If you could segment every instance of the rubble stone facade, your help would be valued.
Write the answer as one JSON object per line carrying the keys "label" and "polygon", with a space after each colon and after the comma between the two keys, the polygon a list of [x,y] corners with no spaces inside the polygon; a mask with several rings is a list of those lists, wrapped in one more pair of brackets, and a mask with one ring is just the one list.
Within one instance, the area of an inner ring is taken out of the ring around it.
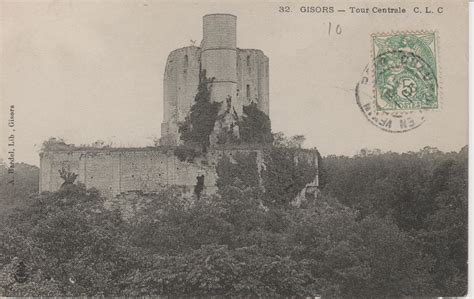
{"label": "rubble stone facade", "polygon": [[62,169],[79,175],[75,181],[83,184],[88,188],[96,188],[106,197],[110,198],[120,194],[133,192],[154,193],[170,186],[179,186],[184,193],[192,193],[197,182],[197,177],[204,174],[204,192],[210,194],[215,193],[217,176],[215,168],[219,160],[225,155],[231,158],[235,153],[256,153],[258,166],[263,164],[263,150],[259,149],[231,148],[210,150],[207,154],[196,158],[192,161],[182,161],[176,156],[172,147],[149,147],[145,148],[116,148],[94,149],[60,150],[43,152],[40,156],[40,191],[57,191],[64,182],[58,171]]}

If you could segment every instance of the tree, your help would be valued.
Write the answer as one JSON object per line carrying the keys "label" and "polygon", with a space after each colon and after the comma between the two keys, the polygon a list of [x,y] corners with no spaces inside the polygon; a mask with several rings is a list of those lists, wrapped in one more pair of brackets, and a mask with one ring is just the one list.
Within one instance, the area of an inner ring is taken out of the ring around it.
{"label": "tree", "polygon": [[309,183],[313,181],[316,176],[316,168],[308,163],[304,158],[298,157],[296,149],[275,147],[266,152],[264,165],[266,165],[262,171],[262,179],[265,190],[265,205],[271,205],[284,206],[289,204],[304,187]]}
{"label": "tree", "polygon": [[[313,174],[313,167],[297,156],[301,149],[278,147],[264,153],[269,156],[259,175],[256,154],[226,156],[217,164],[218,194],[213,196],[202,194],[198,201],[175,186],[153,195],[137,195],[144,207],[126,222],[119,211],[105,208],[106,200],[94,189],[86,190],[83,185],[67,184],[59,191],[28,195],[38,181],[38,168],[21,166],[14,189],[0,189],[2,196],[13,195],[23,203],[0,218],[0,289],[2,296],[209,296],[268,297],[297,296],[350,297],[457,296],[465,294],[467,289],[467,244],[468,198],[467,147],[458,152],[443,153],[431,148],[400,154],[368,150],[353,157],[326,156],[323,165],[327,181],[318,199],[298,208],[288,205],[294,194]],[[265,189],[260,188],[259,179],[263,180]],[[24,193],[16,189],[25,187]]]}
{"label": "tree", "polygon": [[[342,203],[359,211],[361,219],[371,219],[373,225],[378,225],[373,217],[392,219],[392,226],[396,225],[401,232],[412,237],[411,241],[424,254],[412,262],[422,264],[431,258],[431,270],[426,270],[429,274],[433,287],[431,294],[447,296],[462,296],[467,290],[467,215],[468,196],[467,191],[467,147],[463,148],[459,153],[443,153],[435,148],[426,147],[419,151],[400,154],[394,153],[382,153],[368,150],[352,158],[331,156],[324,158],[322,166],[326,182],[323,191],[337,197]],[[421,283],[416,287],[409,287],[413,290],[425,290],[426,283]],[[425,273],[420,273],[422,278],[427,281]]]}
{"label": "tree", "polygon": [[213,78],[210,79],[206,77],[206,70],[202,70],[199,77],[198,91],[194,100],[195,101],[191,108],[190,113],[186,118],[184,122],[179,125],[179,132],[183,141],[197,144],[201,146],[203,152],[206,152],[207,148],[210,144],[209,137],[213,130],[221,104],[216,102],[211,102],[210,95]]}
{"label": "tree", "polygon": [[60,188],[62,188],[65,186],[74,184],[74,182],[78,175],[65,169],[66,168],[63,168],[59,170],[58,171],[60,175],[60,179],[61,177],[64,181]]}
{"label": "tree", "polygon": [[243,143],[264,144],[272,144],[273,140],[273,136],[271,130],[271,123],[269,118],[264,112],[260,110],[254,102],[247,106],[243,106],[243,112],[244,114],[241,121],[239,122],[240,132],[240,138]]}
{"label": "tree", "polygon": [[293,217],[297,218],[292,226],[289,234],[292,244],[299,244],[291,254],[297,260],[311,260],[313,265],[311,274],[318,280],[322,282],[322,295],[332,297],[376,297],[418,295],[430,294],[433,287],[428,273],[433,261],[423,256],[419,247],[407,233],[400,231],[394,223],[387,219],[371,216],[360,220],[357,212],[342,205],[334,199],[324,194],[320,198],[321,202],[315,202],[311,208],[297,211]]}
{"label": "tree", "polygon": [[417,232],[417,237],[421,240],[427,254],[434,256],[436,260],[432,273],[437,287],[440,293],[447,296],[458,296],[467,294],[468,225],[468,157],[467,152],[461,151],[457,157],[444,161],[437,165],[433,172],[433,177],[430,194],[434,199],[434,210],[427,217],[425,228]]}
{"label": "tree", "polygon": [[[56,282],[63,295],[82,294],[92,295],[103,294],[117,294],[121,278],[125,274],[133,261],[121,247],[123,223],[118,213],[104,208],[104,199],[100,197],[95,190],[87,190],[80,186],[71,184],[65,186],[59,192],[42,194],[31,200],[27,206],[14,212],[7,220],[6,225],[9,229],[13,243],[0,243],[0,253],[10,257],[17,256],[31,267],[31,276],[36,277],[35,283],[45,284],[52,279]],[[32,291],[29,295],[41,295],[34,292],[40,291],[30,286],[26,290]],[[17,243],[13,252],[10,246]],[[48,289],[44,289],[42,294],[48,294]],[[12,296],[15,290],[11,288]]]}

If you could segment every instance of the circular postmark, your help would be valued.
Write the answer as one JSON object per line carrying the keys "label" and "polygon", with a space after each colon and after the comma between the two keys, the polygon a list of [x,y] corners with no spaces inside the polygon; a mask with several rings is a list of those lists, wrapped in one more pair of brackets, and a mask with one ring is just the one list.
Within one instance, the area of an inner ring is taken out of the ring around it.
{"label": "circular postmark", "polygon": [[427,62],[420,56],[410,51],[400,50],[392,50],[380,54],[374,59],[376,107],[378,111],[397,110],[406,110],[429,109],[437,108],[438,103],[437,98],[437,81],[435,73]]}
{"label": "circular postmark", "polygon": [[425,120],[424,112],[422,109],[414,110],[380,110],[378,107],[377,101],[373,91],[374,83],[370,76],[369,65],[367,65],[364,69],[361,80],[356,84],[355,93],[356,101],[359,107],[369,122],[370,122],[377,127],[387,132],[398,133],[406,132],[414,129],[422,125]]}

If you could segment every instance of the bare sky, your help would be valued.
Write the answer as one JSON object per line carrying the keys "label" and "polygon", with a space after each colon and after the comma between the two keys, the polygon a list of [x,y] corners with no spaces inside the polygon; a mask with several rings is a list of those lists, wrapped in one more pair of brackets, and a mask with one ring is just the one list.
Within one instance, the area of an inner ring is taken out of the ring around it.
{"label": "bare sky", "polygon": [[[270,60],[270,115],[274,131],[306,135],[306,147],[317,147],[323,155],[334,154],[352,155],[364,147],[396,151],[417,150],[427,145],[447,151],[458,150],[467,143],[468,111],[467,3],[461,6],[459,1],[421,1],[405,6],[411,12],[414,6],[444,7],[443,13],[427,15],[321,14],[299,13],[300,4],[291,4],[292,13],[278,13],[278,3],[247,1],[180,1],[54,1],[19,2],[1,1],[1,29],[0,92],[2,104],[3,154],[6,149],[8,106],[15,105],[15,160],[38,164],[38,154],[42,141],[52,136],[61,137],[72,143],[85,144],[101,139],[119,146],[139,146],[152,145],[152,136],[159,137],[162,118],[163,74],[168,53],[177,48],[190,45],[193,39],[198,46],[202,38],[202,16],[209,13],[231,13],[237,16],[237,47],[262,49]],[[439,111],[426,113],[426,122],[420,127],[409,132],[396,134],[383,131],[368,122],[355,103],[354,88],[371,56],[370,33],[393,30],[437,30],[439,34],[439,60],[442,71],[439,80],[442,85],[442,106]],[[362,1],[339,1],[326,1],[328,5],[343,9],[353,6],[365,7],[380,6],[388,2]],[[328,35],[329,23],[334,27],[339,24],[343,33]],[[399,7],[396,1],[391,1],[391,7]]]}

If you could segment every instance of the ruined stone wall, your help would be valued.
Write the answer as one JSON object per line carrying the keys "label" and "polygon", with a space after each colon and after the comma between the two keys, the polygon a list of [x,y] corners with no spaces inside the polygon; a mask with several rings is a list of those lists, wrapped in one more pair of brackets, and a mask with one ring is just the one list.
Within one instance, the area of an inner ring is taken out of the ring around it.
{"label": "ruined stone wall", "polygon": [[301,149],[296,152],[295,158],[297,163],[302,160],[305,161],[316,169],[316,175],[313,181],[308,185],[310,185],[315,188],[319,186],[319,154],[317,150],[313,149]]}
{"label": "ruined stone wall", "polygon": [[41,170],[40,175],[40,191],[57,191],[63,182],[59,175],[59,170],[63,168],[79,175],[75,181],[85,184],[87,188],[97,188],[105,197],[112,197],[124,192],[140,191],[145,192],[157,192],[168,186],[180,186],[192,192],[196,183],[196,176],[205,175],[205,186],[209,188],[209,192],[214,192],[215,180],[216,180],[215,169],[212,164],[198,160],[193,163],[180,161],[174,154],[172,149],[150,148],[139,148],[123,150],[119,149],[59,151],[43,152],[40,157]]}
{"label": "ruined stone wall", "polygon": [[189,112],[191,107],[194,102],[194,98],[197,92],[199,80],[200,62],[200,48],[194,47],[186,47],[175,50],[169,54],[164,74],[164,90],[163,94],[164,112],[163,121],[161,127],[161,138],[160,143],[163,145],[176,145],[179,143],[178,128],[178,124],[183,121]]}
{"label": "ruined stone wall", "polygon": [[59,175],[59,170],[63,168],[78,175],[76,182],[84,183],[87,188],[96,188],[105,196],[110,198],[123,193],[139,191],[144,192],[157,192],[169,186],[175,186],[182,187],[185,192],[193,192],[197,180],[196,176],[204,175],[205,193],[212,194],[216,192],[217,173],[215,169],[220,159],[225,155],[232,158],[237,152],[245,153],[256,152],[259,171],[263,163],[263,151],[259,149],[236,148],[232,149],[211,149],[206,156],[196,158],[192,163],[179,160],[175,155],[173,148],[137,148],[133,149],[101,149],[58,151],[43,152],[40,156],[40,191],[57,191],[63,182]]}
{"label": "ruined stone wall", "polygon": [[[191,106],[193,105],[199,82],[199,74],[201,59],[201,48],[195,47],[186,47],[171,52],[168,58],[167,64],[164,76],[164,117],[161,129],[160,145],[177,145],[181,143],[179,139],[178,128],[178,124],[183,121],[190,111]],[[229,68],[225,68],[227,73],[230,70],[235,71],[235,76],[226,76],[224,81],[229,80],[231,81],[236,80],[236,92],[234,96],[232,105],[238,114],[242,114],[242,106],[255,102],[260,110],[269,115],[269,59],[261,50],[249,49],[237,49],[237,57],[235,67]],[[214,58],[207,54],[205,66],[209,66],[214,63],[217,58],[221,58],[218,51],[208,50],[208,54],[213,53]],[[213,91],[215,95],[220,93],[219,89],[229,82],[220,84],[213,84]],[[230,94],[224,90],[225,95]],[[217,68],[214,64],[213,68]],[[221,97],[225,97],[222,93]]]}
{"label": "ruined stone wall", "polygon": [[52,152],[44,153],[40,154],[40,180],[39,191],[53,191],[58,190],[63,182],[59,175],[58,170],[63,168],[67,170],[75,173],[79,175],[76,181],[84,182],[84,169],[80,164],[81,152],[56,152]]}
{"label": "ruined stone wall", "polygon": [[249,49],[238,49],[237,66],[237,76],[238,100],[244,105],[248,105],[252,102],[256,102],[259,109],[269,115],[269,59],[261,50]]}
{"label": "ruined stone wall", "polygon": [[[231,106],[238,116],[242,116],[242,106],[256,101],[259,109],[269,115],[269,59],[261,50],[251,49],[238,49],[236,43],[236,17],[228,14],[210,14],[203,17],[203,39],[200,47],[186,47],[175,50],[170,53],[167,62],[164,75],[164,92],[163,96],[164,108],[164,117],[161,127],[160,145],[176,145],[181,144],[178,131],[179,125],[189,113],[196,94],[199,82],[199,70],[206,70],[207,78],[214,78],[211,94],[211,100],[224,103],[229,95],[232,99]],[[227,109],[227,105],[221,105],[221,114]]]}

